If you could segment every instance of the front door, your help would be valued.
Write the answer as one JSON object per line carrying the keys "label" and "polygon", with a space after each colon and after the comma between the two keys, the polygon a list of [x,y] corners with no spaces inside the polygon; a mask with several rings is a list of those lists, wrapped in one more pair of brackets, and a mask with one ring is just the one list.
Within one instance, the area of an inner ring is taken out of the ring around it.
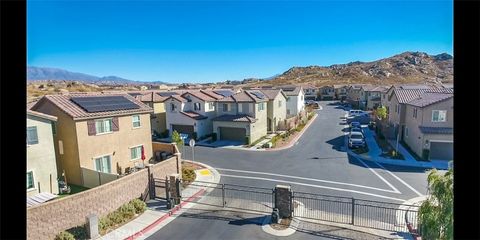
{"label": "front door", "polygon": [[271,132],[273,128],[272,127],[272,120],[269,118],[267,118],[267,131],[270,132]]}

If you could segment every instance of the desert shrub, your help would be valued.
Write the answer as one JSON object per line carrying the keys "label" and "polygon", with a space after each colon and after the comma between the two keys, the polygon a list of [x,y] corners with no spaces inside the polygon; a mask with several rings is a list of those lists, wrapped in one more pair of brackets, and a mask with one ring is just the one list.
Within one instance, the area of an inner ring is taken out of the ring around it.
{"label": "desert shrub", "polygon": [[195,179],[196,175],[194,169],[191,167],[183,167],[182,170],[182,179],[186,182],[193,182]]}
{"label": "desert shrub", "polygon": [[128,203],[123,205],[119,208],[119,212],[120,212],[123,218],[122,223],[125,219],[129,219],[135,215],[135,208],[131,202]]}
{"label": "desert shrub", "polygon": [[74,235],[66,231],[64,231],[60,232],[60,233],[56,235],[55,240],[75,240],[75,239]]}
{"label": "desert shrub", "polygon": [[139,199],[133,199],[130,203],[132,204],[135,209],[135,213],[138,214],[142,213],[147,209],[146,204],[145,202]]}

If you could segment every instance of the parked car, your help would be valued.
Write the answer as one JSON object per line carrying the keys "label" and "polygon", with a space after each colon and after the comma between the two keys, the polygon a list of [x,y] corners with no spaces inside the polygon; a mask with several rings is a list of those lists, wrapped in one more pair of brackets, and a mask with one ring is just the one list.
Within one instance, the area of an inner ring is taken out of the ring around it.
{"label": "parked car", "polygon": [[358,116],[364,113],[364,111],[362,110],[349,110],[347,117],[353,117]]}
{"label": "parked car", "polygon": [[363,134],[361,135],[365,135],[363,129],[360,127],[354,127],[350,128],[350,133],[353,132],[358,132]]}
{"label": "parked car", "polygon": [[317,102],[313,102],[313,103],[307,105],[310,106],[314,109],[319,109],[319,104]]}
{"label": "parked car", "polygon": [[357,148],[361,147],[362,148],[366,146],[364,136],[362,133],[358,132],[352,132],[349,134],[349,138],[348,143],[349,148]]}
{"label": "parked car", "polygon": [[352,118],[347,118],[346,120],[348,125],[349,124],[353,122],[359,122],[361,124],[369,124],[371,120],[370,116],[367,114],[368,115],[363,115],[354,117]]}
{"label": "parked car", "polygon": [[361,126],[360,122],[350,122],[350,128],[360,128]]}
{"label": "parked car", "polygon": [[305,104],[308,105],[315,103],[315,101],[311,100],[307,100],[306,99]]}

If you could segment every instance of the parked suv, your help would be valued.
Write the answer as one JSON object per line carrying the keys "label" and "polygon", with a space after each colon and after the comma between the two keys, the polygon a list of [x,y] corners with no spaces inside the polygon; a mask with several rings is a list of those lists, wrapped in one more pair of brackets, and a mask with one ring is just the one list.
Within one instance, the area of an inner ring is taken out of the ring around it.
{"label": "parked suv", "polygon": [[363,136],[364,134],[364,132],[361,127],[353,127],[350,129],[350,133],[353,132],[357,132],[362,133]]}
{"label": "parked suv", "polygon": [[348,144],[349,148],[360,148],[358,147],[364,148],[366,144],[365,143],[364,137],[362,133],[358,132],[350,132],[349,137]]}

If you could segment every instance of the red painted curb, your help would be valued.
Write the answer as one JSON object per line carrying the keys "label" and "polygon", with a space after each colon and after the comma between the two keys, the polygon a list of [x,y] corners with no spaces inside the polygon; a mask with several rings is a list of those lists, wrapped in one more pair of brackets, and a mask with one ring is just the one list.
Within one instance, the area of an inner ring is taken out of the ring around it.
{"label": "red painted curb", "polygon": [[280,148],[267,148],[266,151],[277,151],[287,149],[291,147],[295,144],[308,128],[316,118],[318,116],[318,112],[317,115],[316,113],[309,122],[302,130],[296,138],[289,143],[289,145],[284,146]]}
{"label": "red painted curb", "polygon": [[125,240],[133,240],[138,237],[144,234],[162,222],[173,214],[179,210],[194,199],[199,197],[199,196],[205,192],[205,189],[202,189],[190,197],[185,201],[181,202],[180,205],[177,206],[173,209],[169,211],[169,212],[158,219],[157,220],[138,232],[124,239]]}

